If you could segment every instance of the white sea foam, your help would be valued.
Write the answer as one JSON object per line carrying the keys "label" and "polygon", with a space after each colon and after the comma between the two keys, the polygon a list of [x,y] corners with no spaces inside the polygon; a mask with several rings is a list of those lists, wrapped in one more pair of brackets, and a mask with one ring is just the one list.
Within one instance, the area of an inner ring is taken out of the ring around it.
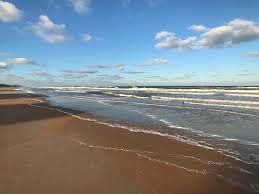
{"label": "white sea foam", "polygon": [[81,96],[76,97],[66,96],[61,96],[64,98],[73,98],[83,100],[91,100],[95,101],[99,100],[111,102],[122,103],[136,105],[150,106],[161,107],[172,108],[185,109],[198,110],[214,112],[222,112],[230,114],[234,114],[238,115],[255,117],[259,117],[259,115],[253,114],[245,113],[234,111],[223,110],[217,109],[202,108],[186,106],[173,105],[155,104],[151,103],[135,102],[131,102],[127,101],[110,99],[104,98],[97,98]]}
{"label": "white sea foam", "polygon": [[152,96],[152,99],[156,100],[173,101],[184,101],[182,102],[191,101],[208,102],[212,102],[217,103],[216,106],[218,103],[222,103],[237,104],[243,104],[247,105],[247,104],[251,105],[251,104],[255,105],[259,105],[259,102],[251,101],[246,101],[230,100],[224,100],[208,99],[191,98],[184,98],[170,97],[154,96]]}
{"label": "white sea foam", "polygon": [[156,162],[167,165],[177,167],[175,168],[179,168],[185,170],[189,172],[200,174],[204,174],[204,175],[208,174],[207,170],[199,170],[187,168],[183,166],[170,162],[158,159],[153,158],[143,154],[137,153],[137,155],[144,158],[150,160],[148,161]]}
{"label": "white sea foam", "polygon": [[206,170],[202,170],[202,171],[194,169],[187,168],[183,166],[170,162],[157,159],[152,158],[145,154],[158,154],[158,152],[147,151],[139,150],[135,150],[123,148],[110,147],[100,146],[96,145],[88,144],[79,140],[73,139],[73,141],[81,145],[81,146],[85,146],[89,148],[90,149],[98,149],[114,151],[126,152],[130,152],[136,154],[136,155],[145,159],[147,159],[151,161],[161,163],[167,165],[173,166],[177,168],[179,168],[185,170],[189,172],[201,174],[207,174]]}
{"label": "white sea foam", "polygon": [[254,97],[252,98],[256,97],[254,98],[259,98],[259,94],[225,94],[225,96],[231,96],[244,97]]}
{"label": "white sea foam", "polygon": [[219,104],[203,103],[189,102],[185,102],[185,104],[200,105],[205,106],[209,106],[224,107],[236,108],[243,109],[258,110],[259,110],[259,107],[249,106],[232,105],[226,104]]}
{"label": "white sea foam", "polygon": [[150,98],[148,97],[140,96],[128,94],[122,94],[121,92],[121,94],[109,92],[105,92],[103,93],[115,96],[123,97],[136,98]]}
{"label": "white sea foam", "polygon": [[32,100],[42,103],[45,101],[37,99],[32,99]]}
{"label": "white sea foam", "polygon": [[250,93],[259,94],[259,88],[257,87],[251,88],[243,87],[245,88],[233,89],[229,89],[209,88],[204,88],[200,89],[196,88],[191,88],[187,89],[181,88],[152,88],[138,87],[128,88],[108,87],[40,87],[43,89],[51,89],[70,90],[76,90],[80,89],[81,90],[98,90],[105,91],[103,90],[112,91],[142,91],[161,92],[183,92],[183,93],[187,92],[191,92],[196,93],[196,92],[205,93],[209,92],[209,93],[213,92],[214,93]]}

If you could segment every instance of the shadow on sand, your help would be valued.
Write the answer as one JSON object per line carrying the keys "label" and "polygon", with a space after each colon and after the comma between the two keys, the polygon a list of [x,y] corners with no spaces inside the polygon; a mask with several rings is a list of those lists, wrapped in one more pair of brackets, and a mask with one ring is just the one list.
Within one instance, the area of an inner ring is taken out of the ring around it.
{"label": "shadow on sand", "polygon": [[1,94],[0,92],[0,100],[16,99],[23,98],[30,98],[45,97],[41,95],[29,94],[16,94],[18,93],[10,94]]}
{"label": "shadow on sand", "polygon": [[[62,117],[67,116],[67,115],[61,112],[49,110],[49,109],[42,108],[30,106],[27,104],[0,104],[0,126],[2,125],[15,124],[15,123],[32,121],[42,120],[51,118]],[[19,101],[20,98],[29,98],[27,99],[41,97],[44,97],[40,95],[28,94],[0,94],[0,100],[15,100]],[[37,103],[33,104],[42,107],[51,107],[47,103],[41,102]],[[70,112],[74,114],[81,114],[82,112],[66,109],[58,108],[68,112]]]}

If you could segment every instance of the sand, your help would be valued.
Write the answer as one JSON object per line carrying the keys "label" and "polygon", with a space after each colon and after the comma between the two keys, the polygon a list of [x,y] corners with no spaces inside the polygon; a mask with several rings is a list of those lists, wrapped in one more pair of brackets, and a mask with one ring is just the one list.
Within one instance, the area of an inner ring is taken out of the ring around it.
{"label": "sand", "polygon": [[[100,194],[104,193],[119,194],[124,193],[185,194],[200,193],[209,194],[229,193],[227,194],[249,193],[246,189],[224,177],[240,176],[240,180],[246,185],[247,177],[245,172],[242,176],[233,169],[226,168],[218,164],[231,162],[240,167],[245,167],[242,162],[238,162],[215,151],[198,147],[156,135],[132,132],[125,129],[107,126],[91,121],[83,120],[78,118],[95,118],[91,115],[73,111],[77,118],[63,112],[72,112],[67,110],[57,111],[46,102],[43,97],[17,94],[3,90],[0,93],[0,193],[7,194],[90,194],[95,193]],[[217,165],[212,164],[207,161],[217,161]]]}

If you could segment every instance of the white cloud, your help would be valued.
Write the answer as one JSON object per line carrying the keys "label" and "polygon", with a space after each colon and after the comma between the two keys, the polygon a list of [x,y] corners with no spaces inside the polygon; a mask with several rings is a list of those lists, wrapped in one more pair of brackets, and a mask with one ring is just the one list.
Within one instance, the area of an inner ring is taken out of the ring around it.
{"label": "white cloud", "polygon": [[229,26],[221,26],[213,28],[212,29],[205,33],[201,35],[201,39],[199,39],[196,43],[196,47],[199,48],[211,48],[220,47],[225,45],[229,45],[230,47],[230,43],[228,40],[232,35],[232,28]]}
{"label": "white cloud", "polygon": [[30,25],[30,28],[34,34],[41,38],[50,43],[54,43],[64,41],[69,39],[69,38],[66,32],[66,26],[63,24],[58,25],[58,24],[53,23],[48,17],[49,16],[41,15],[39,16],[39,20],[37,23],[33,24]]}
{"label": "white cloud", "polygon": [[163,31],[156,33],[156,40],[158,40],[158,43],[156,44],[156,48],[163,49],[169,49],[173,48],[183,50],[187,49],[191,49],[191,47],[196,40],[198,38],[194,37],[189,37],[185,39],[181,39],[176,37],[174,33]]}
{"label": "white cloud", "polygon": [[94,39],[92,35],[88,34],[83,34],[81,39],[84,41],[88,42],[89,41],[93,40]]}
{"label": "white cloud", "polygon": [[257,52],[249,52],[242,54],[242,56],[247,57],[253,57],[257,58],[258,57],[259,59],[259,51]]}
{"label": "white cloud", "polygon": [[35,62],[29,59],[25,58],[10,58],[12,59],[8,59],[7,62],[9,64],[15,64],[19,65],[28,64],[35,64]]}
{"label": "white cloud", "polygon": [[157,33],[156,34],[155,39],[158,40],[162,39],[167,37],[174,36],[174,33],[166,31],[161,31]]}
{"label": "white cloud", "polygon": [[207,48],[224,47],[228,47],[245,42],[251,41],[254,40],[259,39],[259,27],[256,23],[252,21],[239,19],[231,20],[228,24],[210,29],[209,31],[201,35],[201,39],[198,41],[196,46],[199,48]]}
{"label": "white cloud", "polygon": [[11,58],[9,59],[8,59],[4,61],[0,61],[0,67],[1,69],[6,68],[10,65],[31,65],[36,64],[35,62],[29,59],[25,58]]}
{"label": "white cloud", "polygon": [[69,0],[69,1],[71,4],[74,10],[75,11],[80,14],[86,13],[90,11],[91,9],[91,1],[89,0]]}
{"label": "white cloud", "polygon": [[156,47],[162,49],[178,49],[182,50],[191,49],[214,48],[227,47],[231,47],[237,44],[248,42],[254,40],[259,39],[259,26],[256,22],[252,21],[239,19],[235,19],[224,25],[208,29],[208,31],[201,33],[199,37],[188,37],[184,39],[177,38],[173,32],[163,31],[157,33],[155,37],[157,41]]}
{"label": "white cloud", "polygon": [[155,58],[151,59],[149,63],[152,64],[167,64],[170,62],[166,59],[160,58]]}
{"label": "white cloud", "polygon": [[7,67],[8,63],[5,61],[0,61],[0,69],[3,68]]}
{"label": "white cloud", "polygon": [[17,8],[16,7],[14,4],[4,1],[2,1],[0,0],[0,20],[4,22],[12,22],[17,21],[21,19],[23,15],[23,12]]}
{"label": "white cloud", "polygon": [[207,31],[210,29],[202,25],[193,25],[188,28],[194,31],[201,32]]}

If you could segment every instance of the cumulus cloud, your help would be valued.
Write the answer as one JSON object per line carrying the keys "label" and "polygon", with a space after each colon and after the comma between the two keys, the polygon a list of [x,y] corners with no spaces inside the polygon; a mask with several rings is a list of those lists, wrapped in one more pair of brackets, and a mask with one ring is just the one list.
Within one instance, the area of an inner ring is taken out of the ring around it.
{"label": "cumulus cloud", "polygon": [[187,49],[191,49],[192,44],[193,45],[197,38],[195,37],[189,37],[185,39],[181,39],[177,37],[176,37],[174,33],[165,31],[161,31],[156,34],[156,40],[159,42],[156,44],[156,48],[163,49],[169,49],[173,48],[183,50]]}
{"label": "cumulus cloud", "polygon": [[174,36],[174,33],[166,31],[161,31],[157,33],[156,34],[155,39],[158,40],[160,40],[167,37]]}
{"label": "cumulus cloud", "polygon": [[80,14],[86,13],[90,11],[91,9],[91,1],[89,0],[69,0],[69,3],[70,1],[72,8],[73,6],[74,11]]}
{"label": "cumulus cloud", "polygon": [[92,40],[95,38],[91,35],[86,33],[87,34],[83,34],[81,38],[81,40],[82,40],[87,42]]}
{"label": "cumulus cloud", "polygon": [[208,31],[209,29],[209,28],[202,25],[193,25],[189,27],[189,29],[194,31],[201,32]]}
{"label": "cumulus cloud", "polygon": [[2,1],[0,0],[0,20],[3,22],[12,22],[17,21],[21,19],[23,15],[23,12],[17,8],[16,7],[15,5],[6,1]]}
{"label": "cumulus cloud", "polygon": [[173,32],[163,31],[157,33],[155,37],[157,41],[156,48],[165,49],[178,49],[182,50],[191,49],[214,48],[227,47],[231,47],[238,44],[255,40],[259,38],[259,26],[256,22],[248,20],[236,19],[231,21],[224,25],[215,27],[210,29],[204,26],[193,26],[193,29],[202,29],[207,31],[201,33],[197,38],[196,36],[192,37],[188,37],[183,39],[176,37]]}
{"label": "cumulus cloud", "polygon": [[30,28],[34,34],[41,38],[50,43],[54,43],[64,41],[69,39],[69,38],[66,32],[66,26],[63,24],[58,25],[58,24],[53,23],[48,17],[49,16],[41,15],[39,16],[39,20],[38,22],[34,24],[30,24]]}
{"label": "cumulus cloud", "polygon": [[243,53],[242,56],[247,57],[252,57],[259,58],[259,52],[246,52],[248,53]]}

